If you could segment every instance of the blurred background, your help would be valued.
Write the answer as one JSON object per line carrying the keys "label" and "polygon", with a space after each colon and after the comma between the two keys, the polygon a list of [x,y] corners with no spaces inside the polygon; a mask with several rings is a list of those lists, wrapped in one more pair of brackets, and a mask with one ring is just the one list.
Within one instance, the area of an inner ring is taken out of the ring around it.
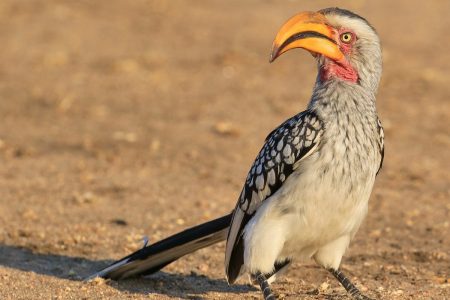
{"label": "blurred background", "polygon": [[[1,0],[0,8],[0,290],[4,299],[128,299],[153,298],[229,299],[260,298],[260,293],[243,279],[239,285],[229,287],[224,280],[223,262],[224,244],[200,251],[170,266],[151,279],[138,279],[117,283],[98,280],[90,283],[80,282],[82,278],[142,246],[142,236],[148,235],[151,242],[187,227],[227,213],[234,207],[247,171],[268,132],[283,121],[306,107],[316,75],[315,61],[305,51],[291,51],[272,64],[268,63],[272,39],[285,20],[299,11],[314,10],[336,5],[336,1],[199,1],[155,0],[111,1]],[[367,18],[378,31],[383,43],[384,71],[378,97],[378,110],[386,132],[386,152],[384,166],[372,195],[369,214],[343,261],[343,268],[361,288],[373,297],[387,299],[450,299],[449,181],[450,113],[449,103],[450,89],[449,1],[338,1],[340,7],[349,9]],[[332,277],[311,262],[297,264],[273,287],[284,299],[348,299],[344,291]]]}

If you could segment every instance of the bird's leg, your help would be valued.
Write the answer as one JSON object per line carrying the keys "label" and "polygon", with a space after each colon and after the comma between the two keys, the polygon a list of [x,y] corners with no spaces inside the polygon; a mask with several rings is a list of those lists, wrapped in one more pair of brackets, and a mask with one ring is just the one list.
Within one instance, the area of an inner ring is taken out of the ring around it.
{"label": "bird's leg", "polygon": [[[272,282],[274,282],[270,280],[274,279],[271,277],[278,275],[278,272],[282,271],[287,265],[291,263],[291,261],[290,259],[286,259],[281,262],[276,262],[274,265],[274,269],[273,271],[269,273],[263,274],[266,279],[268,283]],[[252,284],[256,284],[255,285],[258,283],[255,276],[253,274],[251,277]]]}
{"label": "bird's leg", "polygon": [[357,300],[370,300],[372,299],[365,296],[364,296],[354,284],[338,269],[336,270],[331,268],[327,270],[332,273],[334,276],[341,284],[352,297]]}
{"label": "bird's leg", "polygon": [[264,300],[276,300],[276,298],[274,294],[273,294],[269,284],[267,281],[266,277],[260,272],[258,272],[253,275],[253,276],[256,280],[258,283],[260,287],[262,292],[263,292]]}

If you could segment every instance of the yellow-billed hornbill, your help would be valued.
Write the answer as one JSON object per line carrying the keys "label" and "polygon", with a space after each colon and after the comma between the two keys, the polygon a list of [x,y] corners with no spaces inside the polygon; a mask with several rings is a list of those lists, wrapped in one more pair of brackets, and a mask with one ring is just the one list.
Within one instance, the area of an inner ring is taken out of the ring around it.
{"label": "yellow-billed hornbill", "polygon": [[339,270],[340,260],[367,213],[369,197],[377,174],[381,167],[384,153],[383,131],[376,110],[376,94],[382,70],[381,48],[377,33],[365,19],[347,10],[336,8],[329,8],[314,12],[303,12],[291,18],[282,26],[275,39],[270,60],[274,60],[283,53],[294,48],[302,48],[311,52],[318,62],[318,75],[308,109],[287,120],[269,134],[248,175],[236,206],[232,214],[186,230],[140,250],[116,262],[93,276],[117,279],[138,275],[148,275],[186,254],[223,240],[227,238],[225,265],[228,282],[233,283],[242,274],[246,272],[260,285],[265,299],[275,299],[268,284],[296,258],[311,258],[332,273],[355,299],[367,299]]}

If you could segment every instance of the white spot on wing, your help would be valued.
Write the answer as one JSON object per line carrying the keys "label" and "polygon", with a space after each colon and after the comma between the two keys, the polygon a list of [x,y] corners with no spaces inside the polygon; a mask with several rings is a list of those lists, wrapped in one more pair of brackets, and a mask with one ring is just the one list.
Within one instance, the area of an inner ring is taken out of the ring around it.
{"label": "white spot on wing", "polygon": [[290,145],[286,145],[284,148],[283,153],[284,156],[290,156],[291,152],[291,148]]}
{"label": "white spot on wing", "polygon": [[302,127],[301,132],[300,130],[300,135],[303,135],[305,131],[305,127]]}
{"label": "white spot on wing", "polygon": [[279,163],[281,162],[281,158],[279,153],[278,153],[275,158],[276,162]]}
{"label": "white spot on wing", "polygon": [[306,146],[304,147],[309,147],[311,144],[312,143],[311,140],[306,140],[304,144]]}
{"label": "white spot on wing", "polygon": [[255,184],[256,182],[256,187],[258,190],[262,190],[264,187],[264,177],[262,174],[260,175],[256,178]]}
{"label": "white spot on wing", "polygon": [[293,164],[295,160],[294,157],[294,155],[289,155],[291,156],[285,157],[284,162],[285,160],[285,163],[289,164]]}
{"label": "white spot on wing", "polygon": [[281,150],[283,147],[283,139],[282,139],[278,142],[277,146],[277,150],[280,151],[281,151]]}
{"label": "white spot on wing", "polygon": [[256,173],[259,174],[261,174],[262,168],[262,164],[259,164],[256,169]]}
{"label": "white spot on wing", "polygon": [[275,172],[274,169],[271,169],[268,173],[268,174],[267,178],[268,184],[273,185],[275,184],[276,180],[275,176]]}

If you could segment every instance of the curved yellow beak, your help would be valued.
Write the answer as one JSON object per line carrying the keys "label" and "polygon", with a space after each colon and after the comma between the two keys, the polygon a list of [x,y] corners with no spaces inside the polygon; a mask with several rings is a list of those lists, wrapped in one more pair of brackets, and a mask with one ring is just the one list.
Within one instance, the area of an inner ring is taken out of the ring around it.
{"label": "curved yellow beak", "polygon": [[270,62],[273,62],[277,57],[291,49],[298,48],[302,48],[314,53],[319,53],[331,59],[338,61],[344,58],[344,55],[339,48],[335,40],[333,28],[327,24],[327,20],[323,14],[315,12],[302,12],[289,19],[281,28],[277,34],[274,41],[270,58]]}

